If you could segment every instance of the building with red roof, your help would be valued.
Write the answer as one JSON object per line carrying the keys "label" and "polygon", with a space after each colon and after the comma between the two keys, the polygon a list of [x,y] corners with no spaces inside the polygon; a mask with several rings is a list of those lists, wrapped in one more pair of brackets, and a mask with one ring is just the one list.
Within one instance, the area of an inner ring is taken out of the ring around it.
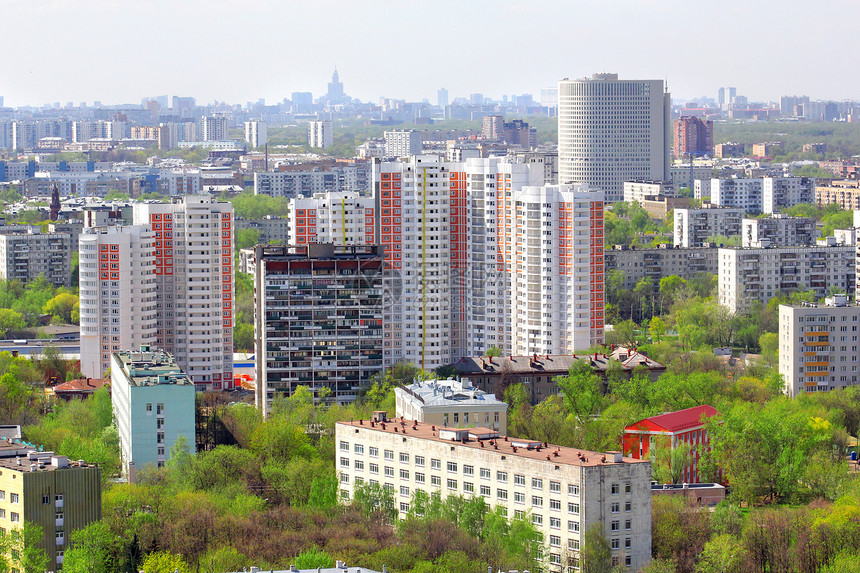
{"label": "building with red roof", "polygon": [[66,382],[53,387],[53,394],[58,398],[68,401],[72,399],[84,399],[91,395],[97,390],[111,381],[106,379],[82,378],[84,379],[77,379]]}
{"label": "building with red roof", "polygon": [[716,409],[708,405],[703,405],[647,418],[630,425],[625,428],[622,440],[622,451],[634,459],[650,459],[652,450],[666,443],[673,449],[682,441],[691,445],[691,464],[682,471],[681,480],[688,483],[700,483],[699,464],[701,453],[710,449],[709,435],[704,427],[704,421],[708,418],[719,414]]}

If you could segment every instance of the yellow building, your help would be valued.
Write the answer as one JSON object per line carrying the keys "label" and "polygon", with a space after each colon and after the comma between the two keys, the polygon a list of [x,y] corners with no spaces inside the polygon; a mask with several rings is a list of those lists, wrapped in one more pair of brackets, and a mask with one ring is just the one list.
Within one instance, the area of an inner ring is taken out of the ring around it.
{"label": "yellow building", "polygon": [[25,522],[37,524],[44,530],[41,545],[48,557],[47,571],[56,571],[61,567],[71,532],[80,529],[101,518],[101,476],[99,467],[80,461],[70,461],[67,457],[48,452],[40,452],[15,440],[5,439],[0,441],[0,533],[5,534],[22,528]]}

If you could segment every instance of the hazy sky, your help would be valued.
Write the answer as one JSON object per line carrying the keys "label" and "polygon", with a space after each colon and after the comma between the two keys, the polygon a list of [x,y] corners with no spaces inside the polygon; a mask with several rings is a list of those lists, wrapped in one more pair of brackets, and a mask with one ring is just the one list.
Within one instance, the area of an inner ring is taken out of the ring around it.
{"label": "hazy sky", "polygon": [[628,79],[666,79],[674,97],[687,98],[703,95],[715,97],[719,85],[732,85],[752,100],[772,100],[789,93],[824,99],[860,99],[860,77],[852,71],[860,55],[856,34],[860,3],[856,0],[728,0],[705,3],[675,0],[362,0],[355,2],[327,0],[0,0],[4,61],[0,69],[0,92],[9,106],[64,102],[138,103],[144,95],[191,95],[201,103],[220,101],[243,103],[263,97],[272,104],[299,90],[322,94],[336,64],[348,95],[376,102],[380,96],[435,102],[437,88],[447,86],[451,99],[477,92],[499,99],[503,94],[534,93],[564,77],[582,77],[598,71],[616,72]]}

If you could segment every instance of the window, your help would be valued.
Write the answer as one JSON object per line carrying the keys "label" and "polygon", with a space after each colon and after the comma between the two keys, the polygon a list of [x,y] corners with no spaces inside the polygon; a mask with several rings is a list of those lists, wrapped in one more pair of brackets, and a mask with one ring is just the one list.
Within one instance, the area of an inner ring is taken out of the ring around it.
{"label": "window", "polygon": [[384,473],[385,477],[394,477],[394,471],[393,467],[388,466],[384,466]]}
{"label": "window", "polygon": [[532,488],[535,489],[542,489],[543,487],[542,479],[540,478],[532,478]]}
{"label": "window", "polygon": [[612,550],[616,550],[620,548],[620,542],[619,538],[612,538],[611,541],[611,548]]}
{"label": "window", "polygon": [[480,485],[480,494],[487,497],[491,496],[491,489],[489,486],[485,485]]}
{"label": "window", "polygon": [[441,469],[441,461],[438,459],[431,459],[431,469],[437,470]]}
{"label": "window", "polygon": [[458,468],[456,462],[449,462],[451,461],[447,462],[447,471],[449,472],[456,473]]}
{"label": "window", "polygon": [[626,502],[625,503],[625,512],[630,512],[632,509],[632,502],[628,501]]}
{"label": "window", "polygon": [[394,459],[394,452],[391,450],[384,450],[384,459],[389,461],[393,461]]}
{"label": "window", "polygon": [[561,491],[561,486],[560,482],[550,481],[549,486],[550,492],[555,493],[560,493]]}
{"label": "window", "polygon": [[350,465],[349,458],[343,457],[340,458],[340,463],[341,467],[343,467],[348,468]]}
{"label": "window", "polygon": [[580,543],[578,539],[569,539],[568,542],[568,549],[572,551],[578,551],[580,548]]}
{"label": "window", "polygon": [[568,521],[568,531],[571,532],[579,532],[579,522],[577,521]]}
{"label": "window", "polygon": [[474,467],[470,465],[464,465],[463,467],[465,476],[473,476],[474,474]]}
{"label": "window", "polygon": [[569,502],[568,505],[568,512],[572,514],[579,514],[580,510],[580,507],[578,503]]}
{"label": "window", "polygon": [[625,520],[625,530],[631,530],[632,528],[632,520],[628,519],[629,520]]}
{"label": "window", "polygon": [[616,502],[612,503],[610,507],[611,513],[619,513],[620,509],[620,504]]}
{"label": "window", "polygon": [[404,452],[399,453],[399,459],[401,463],[409,463],[409,454]]}
{"label": "window", "polygon": [[474,487],[473,483],[468,482],[464,482],[464,492],[469,493],[474,493]]}
{"label": "window", "polygon": [[[349,443],[345,441],[341,441],[340,444],[340,450],[345,452],[349,452]],[[147,405],[150,406],[152,405]]]}
{"label": "window", "polygon": [[611,531],[615,532],[620,530],[620,525],[618,520],[613,520],[611,523]]}
{"label": "window", "polygon": [[0,490],[0,501],[5,500],[6,498],[5,492],[4,490]]}
{"label": "window", "polygon": [[431,486],[441,487],[441,479],[439,476],[431,475]]}
{"label": "window", "polygon": [[363,454],[364,452],[364,446],[361,444],[356,443],[354,446],[354,450],[355,454]]}
{"label": "window", "polygon": [[450,479],[447,479],[447,488],[451,490],[457,490],[457,480],[452,479],[448,478]]}
{"label": "window", "polygon": [[551,564],[556,565],[560,565],[561,563],[561,555],[553,553],[550,553],[550,558],[549,560]]}
{"label": "window", "polygon": [[630,483],[625,483],[624,490],[626,495],[632,493],[632,484]]}
{"label": "window", "polygon": [[525,494],[521,492],[514,492],[514,499],[515,503],[525,504]]}
{"label": "window", "polygon": [[4,509],[0,509],[0,518],[5,518],[6,516],[6,510]]}
{"label": "window", "polygon": [[524,511],[520,510],[515,510],[514,513],[515,518],[523,518],[525,514]]}
{"label": "window", "polygon": [[550,534],[549,539],[550,546],[555,547],[560,547],[561,543],[561,539],[560,536],[555,535],[551,535]]}
{"label": "window", "polygon": [[10,502],[13,503],[19,503],[19,494],[15,493],[11,493],[13,494],[10,494]]}
{"label": "window", "polygon": [[619,484],[615,483],[614,483],[612,484],[611,485],[611,493],[612,495],[616,495],[620,493],[620,488]]}
{"label": "window", "polygon": [[49,504],[50,502],[50,495],[46,494],[45,493],[42,497],[42,503],[45,504]]}
{"label": "window", "polygon": [[378,457],[378,448],[376,447],[371,447],[373,446],[369,447],[369,455],[372,457]]}
{"label": "window", "polygon": [[480,478],[483,479],[491,479],[491,473],[489,469],[487,468],[481,468],[480,471]]}
{"label": "window", "polygon": [[497,489],[497,499],[500,500],[506,500],[508,499],[508,495],[507,490],[501,489]]}
{"label": "window", "polygon": [[370,463],[369,465],[369,469],[370,473],[377,474],[379,473],[379,469],[378,464],[374,463]]}
{"label": "window", "polygon": [[561,500],[551,499],[549,503],[550,505],[550,509],[559,511],[561,508]]}
{"label": "window", "polygon": [[341,473],[340,475],[340,479],[341,483],[349,483],[349,475],[344,473]]}
{"label": "window", "polygon": [[532,514],[532,523],[537,526],[542,526],[543,524],[543,519],[542,515],[538,514]]}
{"label": "window", "polygon": [[410,509],[409,503],[405,502],[400,502],[399,507],[400,505],[400,512],[404,513],[408,513]]}
{"label": "window", "polygon": [[400,486],[400,495],[404,497],[409,497],[409,487],[405,486]]}
{"label": "window", "polygon": [[425,474],[421,473],[415,473],[415,479],[416,483],[423,484],[425,483]]}
{"label": "window", "polygon": [[550,516],[550,527],[554,529],[560,529],[561,525],[561,521],[559,518]]}
{"label": "window", "polygon": [[360,485],[364,483],[364,481],[362,477],[358,476],[356,476],[354,480],[354,481],[356,485]]}
{"label": "window", "polygon": [[409,471],[404,469],[400,469],[399,474],[400,479],[403,480],[409,480]]}
{"label": "window", "polygon": [[525,486],[525,476],[523,475],[518,474],[514,474],[514,484],[518,486]]}
{"label": "window", "polygon": [[152,413],[152,405],[151,403],[147,403],[146,406],[146,413],[147,415],[151,415]]}
{"label": "window", "polygon": [[542,507],[542,501],[543,503],[542,497],[538,496],[532,496],[532,505],[535,507]]}
{"label": "window", "polygon": [[415,465],[419,467],[424,467],[425,465],[425,460],[424,456],[420,456],[416,455],[415,458]]}
{"label": "window", "polygon": [[349,498],[349,491],[344,489],[340,491],[341,495],[341,498],[345,500],[348,500]]}
{"label": "window", "polygon": [[508,479],[508,477],[507,472],[497,471],[497,481],[501,483],[507,483]]}
{"label": "window", "polygon": [[625,558],[625,566],[629,567],[632,566],[632,556],[630,555],[626,555]]}
{"label": "window", "polygon": [[627,537],[626,539],[625,537],[625,548],[631,548],[632,544],[631,542],[631,538]]}
{"label": "window", "polygon": [[15,512],[12,512],[10,518],[11,521],[14,522],[18,522],[20,521],[20,517],[19,513]]}
{"label": "window", "polygon": [[354,460],[354,468],[357,470],[363,471],[364,469],[364,462],[361,460]]}

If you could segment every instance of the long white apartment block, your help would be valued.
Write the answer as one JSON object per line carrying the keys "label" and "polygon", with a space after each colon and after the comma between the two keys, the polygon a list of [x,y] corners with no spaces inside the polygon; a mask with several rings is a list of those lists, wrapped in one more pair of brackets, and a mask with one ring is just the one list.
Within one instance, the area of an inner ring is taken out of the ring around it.
{"label": "long white apartment block", "polygon": [[317,193],[310,197],[290,199],[288,243],[295,245],[302,245],[312,243],[331,243],[341,245],[369,245],[377,243],[375,199],[370,196],[363,196],[354,192],[337,192]]}
{"label": "long white apartment block", "polygon": [[684,208],[674,210],[673,243],[675,247],[697,247],[707,242],[708,238],[719,235],[728,237],[739,235],[745,210],[738,208],[722,208],[709,203],[700,208]]}
{"label": "long white apartment block", "polygon": [[56,286],[71,286],[71,239],[69,233],[41,233],[39,227],[32,227],[25,233],[0,233],[0,279],[7,280],[17,279],[25,284],[41,276]]}
{"label": "long white apartment block", "polygon": [[812,203],[815,195],[815,179],[804,177],[779,177],[733,178],[711,178],[710,183],[710,194],[711,202],[719,206],[740,208],[749,213],[775,213],[800,203]]}
{"label": "long white apartment block", "polygon": [[511,203],[507,211],[512,236],[507,246],[511,256],[511,350],[513,355],[549,354],[570,354],[604,342],[604,279],[603,194],[584,185],[527,187],[512,193]]}
{"label": "long white apartment block", "polygon": [[816,223],[814,219],[802,217],[789,217],[779,213],[776,213],[769,217],[743,219],[741,235],[743,247],[762,248],[772,246],[777,247],[801,245],[806,246],[814,244],[819,234],[816,228]]}
{"label": "long white apartment block", "polygon": [[787,395],[796,396],[805,392],[821,392],[858,384],[858,327],[860,323],[860,305],[849,303],[846,295],[836,295],[825,299],[825,304],[806,304],[799,306],[779,305],[779,372],[784,378]]}
{"label": "long white apartment block", "polygon": [[442,498],[451,496],[482,497],[489,507],[500,507],[509,518],[522,516],[530,520],[542,535],[550,571],[576,571],[580,566],[579,555],[586,530],[595,523],[601,523],[611,548],[611,562],[627,571],[639,571],[651,558],[651,462],[622,457],[620,453],[602,453],[544,444],[535,440],[504,437],[488,428],[458,429],[397,420],[385,422],[373,421],[337,422],[336,427],[336,470],[339,475],[341,500],[354,500],[356,489],[364,484],[378,484],[392,493],[399,517],[405,517],[417,492]]}
{"label": "long white apartment block", "polygon": [[171,203],[134,204],[134,220],[136,224],[149,224],[152,230],[155,261],[155,275],[157,294],[157,346],[175,356],[176,361],[189,378],[202,389],[219,390],[232,388],[233,315],[235,286],[233,280],[233,216],[231,203],[216,200],[206,195],[190,195]]}
{"label": "long white apartment block", "polygon": [[617,74],[595,74],[591,77],[574,80],[564,79],[558,83],[558,139],[559,183],[586,183],[605,192],[607,202],[623,201],[623,182],[637,179],[664,180],[669,177],[669,151],[672,145],[672,123],[670,115],[670,97],[662,80],[620,80]]}
{"label": "long white apartment block", "polygon": [[79,238],[80,318],[81,371],[86,377],[102,378],[110,367],[111,353],[152,345],[156,342],[157,326],[157,300],[155,270],[154,237],[149,225],[111,226],[85,228]]}
{"label": "long white apartment block", "polygon": [[757,300],[764,304],[778,294],[812,290],[819,299],[830,293],[831,289],[838,289],[853,297],[855,285],[855,246],[812,246],[757,249],[749,248],[720,248],[718,256],[718,301],[734,312],[746,310],[752,302]]}
{"label": "long white apartment block", "polygon": [[676,187],[672,182],[666,181],[634,180],[636,181],[625,181],[623,184],[623,200],[626,202],[642,204],[647,197],[654,196],[659,196],[674,197]]}

